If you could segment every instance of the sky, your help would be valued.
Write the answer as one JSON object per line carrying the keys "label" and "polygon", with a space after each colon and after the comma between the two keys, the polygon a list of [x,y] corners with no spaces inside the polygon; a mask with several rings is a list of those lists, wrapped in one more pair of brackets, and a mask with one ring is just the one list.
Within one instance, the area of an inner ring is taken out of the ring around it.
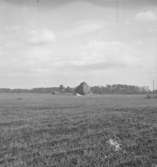
{"label": "sky", "polygon": [[122,84],[126,84],[152,87],[152,81],[155,80],[157,84],[157,50],[156,46],[157,40],[157,0],[78,0],[0,0],[0,79],[0,87],[19,88],[46,87],[57,86],[61,84],[72,86],[77,86],[80,82],[85,81],[90,85]]}

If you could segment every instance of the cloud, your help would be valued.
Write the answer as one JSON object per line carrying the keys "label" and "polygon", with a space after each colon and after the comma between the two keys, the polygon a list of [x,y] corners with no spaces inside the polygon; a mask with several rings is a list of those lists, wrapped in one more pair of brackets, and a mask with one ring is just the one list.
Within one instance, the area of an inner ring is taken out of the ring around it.
{"label": "cloud", "polygon": [[124,43],[120,41],[101,41],[93,40],[95,41],[90,41],[87,46],[88,54],[94,56],[96,60],[94,61],[100,61],[104,60],[110,64],[122,63],[125,64],[133,64],[137,60],[134,54],[135,54],[132,48],[126,43]]}
{"label": "cloud", "polygon": [[11,25],[13,26],[5,26],[3,31],[0,30],[1,39],[0,42],[0,55],[1,61],[0,65],[1,73],[3,73],[1,69],[5,69],[9,67],[4,74],[9,73],[9,75],[24,74],[26,71],[26,73],[31,75],[35,74],[40,71],[45,71],[45,69],[49,69],[50,72],[52,68],[53,68],[56,61],[56,60],[53,54],[54,54],[54,50],[56,38],[56,36],[52,29],[48,28],[35,28],[27,25],[27,26],[20,25],[16,24]]}
{"label": "cloud", "polygon": [[56,38],[56,37],[55,33],[51,30],[47,29],[34,29],[30,31],[29,34],[29,42],[32,44],[38,45],[51,43],[54,42],[55,42]]}
{"label": "cloud", "polygon": [[5,29],[5,37],[7,37],[10,39],[7,41],[11,41],[14,45],[15,41],[17,42],[34,45],[50,44],[55,42],[56,40],[56,36],[53,30],[52,30],[48,28],[33,28],[30,26],[21,26],[17,24],[13,24],[12,26],[6,26]]}
{"label": "cloud", "polygon": [[30,45],[26,51],[25,52],[23,58],[25,58],[25,62],[23,63],[27,64],[28,68],[31,69],[32,72],[36,74],[37,73],[44,73],[48,72],[51,73],[52,69],[54,70],[56,68],[57,58],[58,57],[54,56],[54,46],[50,45]]}
{"label": "cloud", "polygon": [[75,70],[83,71],[81,70],[85,71],[83,70],[88,71],[94,71],[101,70],[99,71],[110,69],[118,69],[116,68],[121,69],[122,67],[122,69],[126,67],[126,65],[122,63],[109,62],[103,61],[105,62],[98,62],[86,64],[85,63],[83,64],[75,63],[75,66],[74,63],[70,64],[69,63],[67,68]]}
{"label": "cloud", "polygon": [[[121,4],[123,4],[123,6],[131,8],[132,7],[144,7],[149,5],[153,6],[157,5],[157,1],[155,0],[137,0],[139,1],[135,0],[116,0]],[[50,0],[39,0],[39,1],[38,5],[44,7],[42,6],[51,7],[55,7],[64,5],[70,3],[74,2],[78,2],[81,0],[52,0],[54,1]],[[83,0],[97,5],[104,6],[113,6],[111,7],[115,6],[115,0]],[[26,0],[28,1],[24,0],[1,0],[2,2],[4,1],[12,4],[21,5],[32,5],[37,4],[37,1],[33,0]]]}
{"label": "cloud", "polygon": [[96,22],[80,22],[82,23],[77,23],[74,28],[70,29],[71,30],[64,31],[64,36],[66,37],[70,37],[82,35],[90,33],[95,32],[104,28],[104,23]]}
{"label": "cloud", "polygon": [[137,19],[135,20],[146,21],[156,21],[157,20],[157,16],[156,13],[150,10],[148,10],[141,12],[137,13],[135,18]]}
{"label": "cloud", "polygon": [[96,40],[92,40],[85,46],[82,47],[82,51],[81,55],[73,60],[69,61],[68,64],[69,68],[78,69],[98,70],[111,69],[124,68],[133,67],[139,64],[139,60],[135,52],[132,48],[132,47],[125,43],[118,41],[107,41],[99,40],[101,41]]}

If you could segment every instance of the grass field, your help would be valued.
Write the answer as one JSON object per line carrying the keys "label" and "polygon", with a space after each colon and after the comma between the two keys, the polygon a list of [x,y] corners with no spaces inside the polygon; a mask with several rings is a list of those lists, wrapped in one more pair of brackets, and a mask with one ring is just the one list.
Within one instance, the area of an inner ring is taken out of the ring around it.
{"label": "grass field", "polygon": [[[59,96],[36,94],[0,94],[0,167],[71,167],[75,166],[80,167],[157,167],[157,99],[145,99],[144,96],[122,95],[91,96],[87,97],[63,96]],[[111,140],[118,144],[118,149],[116,149],[116,145],[112,144]]]}

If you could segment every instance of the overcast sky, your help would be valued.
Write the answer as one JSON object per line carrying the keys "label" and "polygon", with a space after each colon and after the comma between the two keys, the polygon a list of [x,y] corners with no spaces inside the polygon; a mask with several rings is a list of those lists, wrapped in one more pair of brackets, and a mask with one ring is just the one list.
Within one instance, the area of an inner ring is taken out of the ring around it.
{"label": "overcast sky", "polygon": [[55,86],[61,84],[73,86],[77,85],[80,81],[85,81],[92,85],[116,84],[116,83],[137,85],[141,86],[146,85],[151,86],[152,80],[157,78],[157,0],[65,0],[0,0],[0,79],[0,87],[21,88],[26,88],[46,86]]}

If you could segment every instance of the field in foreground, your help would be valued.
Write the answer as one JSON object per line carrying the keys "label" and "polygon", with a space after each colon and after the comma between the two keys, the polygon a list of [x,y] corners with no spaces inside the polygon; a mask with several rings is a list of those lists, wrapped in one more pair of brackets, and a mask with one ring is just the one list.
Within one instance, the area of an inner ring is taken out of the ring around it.
{"label": "field in foreground", "polygon": [[118,95],[106,96],[81,97],[61,96],[30,94],[0,94],[0,167],[71,167],[75,166],[80,167],[157,167],[157,99],[145,99],[141,96],[122,96]]}

